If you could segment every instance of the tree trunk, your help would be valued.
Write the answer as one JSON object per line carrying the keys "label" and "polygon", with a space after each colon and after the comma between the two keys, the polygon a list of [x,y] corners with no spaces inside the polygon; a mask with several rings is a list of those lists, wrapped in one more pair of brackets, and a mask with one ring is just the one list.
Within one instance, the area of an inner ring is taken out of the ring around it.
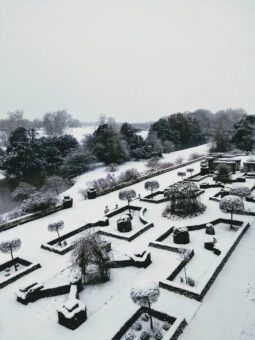
{"label": "tree trunk", "polygon": [[60,235],[58,230],[56,230],[58,235],[59,241],[59,245],[61,246],[62,245],[60,239]]}
{"label": "tree trunk", "polygon": [[154,330],[152,317],[151,312],[151,305],[149,299],[148,300],[149,312],[150,320],[150,324],[151,330]]}
{"label": "tree trunk", "polygon": [[233,208],[231,211],[231,222],[230,229],[234,228],[233,227]]}
{"label": "tree trunk", "polygon": [[187,285],[187,281],[186,268],[186,264],[183,269],[184,269],[185,282]]}
{"label": "tree trunk", "polygon": [[[11,250],[11,254],[12,260],[14,260],[12,248]],[[16,272],[17,270],[16,264],[15,263],[14,266]]]}

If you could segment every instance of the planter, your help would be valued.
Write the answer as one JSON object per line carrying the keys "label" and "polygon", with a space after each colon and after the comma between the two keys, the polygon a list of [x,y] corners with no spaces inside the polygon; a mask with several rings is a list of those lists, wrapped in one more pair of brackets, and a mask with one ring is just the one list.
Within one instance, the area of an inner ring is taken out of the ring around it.
{"label": "planter", "polygon": [[174,243],[179,244],[186,244],[190,243],[190,239],[188,229],[186,228],[175,228],[173,232],[173,239]]}

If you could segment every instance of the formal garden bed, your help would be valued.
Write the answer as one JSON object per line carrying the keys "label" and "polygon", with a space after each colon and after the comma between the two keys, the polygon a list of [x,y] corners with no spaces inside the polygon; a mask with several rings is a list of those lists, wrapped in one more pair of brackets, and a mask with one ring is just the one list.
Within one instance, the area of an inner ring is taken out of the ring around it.
{"label": "formal garden bed", "polygon": [[[115,335],[111,340],[173,340],[177,338],[187,324],[185,320],[180,320],[165,313],[163,313],[153,309],[149,309],[146,307],[141,307],[121,328]],[[150,314],[153,321],[153,330],[151,329],[150,324]]]}
{"label": "formal garden bed", "polygon": [[153,203],[157,204],[162,203],[168,201],[168,198],[164,195],[164,191],[157,191],[155,192],[145,196],[142,198],[140,198],[140,201],[149,203]]}
{"label": "formal garden bed", "polygon": [[115,210],[104,215],[109,218],[109,226],[103,230],[99,230],[99,233],[102,235],[119,239],[125,240],[130,242],[145,232],[152,227],[153,227],[153,223],[148,222],[145,215],[147,210],[148,209],[140,207],[134,206],[125,206]]}
{"label": "formal garden bed", "polygon": [[[189,242],[186,242],[185,246],[174,242],[174,227],[171,228],[158,238],[155,242],[151,242],[149,246],[179,253],[179,257],[180,263],[177,267],[166,279],[160,282],[160,286],[167,289],[187,296],[195,299],[201,301],[227,260],[250,225],[249,223],[244,223],[240,221],[223,219],[218,219],[205,224],[189,226],[183,229],[189,233]],[[230,227],[232,222],[232,227]]]}
{"label": "formal garden bed", "polygon": [[41,267],[41,265],[39,264],[34,264],[28,261],[18,257],[14,258],[16,259],[11,260],[0,265],[0,288],[2,288],[6,286],[24,276]]}

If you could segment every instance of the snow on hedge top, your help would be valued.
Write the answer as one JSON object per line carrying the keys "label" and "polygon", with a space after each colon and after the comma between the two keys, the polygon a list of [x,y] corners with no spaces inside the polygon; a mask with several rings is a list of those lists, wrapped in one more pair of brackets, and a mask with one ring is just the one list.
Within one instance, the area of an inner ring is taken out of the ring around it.
{"label": "snow on hedge top", "polygon": [[242,197],[244,197],[250,195],[251,191],[249,187],[248,186],[238,185],[232,185],[230,188],[230,194],[232,195],[236,195]]}
{"label": "snow on hedge top", "polygon": [[130,216],[126,214],[122,215],[122,216],[118,218],[117,222],[120,223],[129,222],[130,220]]}
{"label": "snow on hedge top", "polygon": [[243,201],[239,196],[233,195],[228,195],[224,197],[223,197],[220,202],[220,209],[227,211],[231,211],[235,212],[236,211],[240,211],[244,209],[244,205]]}
{"label": "snow on hedge top", "polygon": [[188,228],[184,226],[177,226],[179,227],[174,227],[174,233],[178,233],[187,232],[188,230]]}

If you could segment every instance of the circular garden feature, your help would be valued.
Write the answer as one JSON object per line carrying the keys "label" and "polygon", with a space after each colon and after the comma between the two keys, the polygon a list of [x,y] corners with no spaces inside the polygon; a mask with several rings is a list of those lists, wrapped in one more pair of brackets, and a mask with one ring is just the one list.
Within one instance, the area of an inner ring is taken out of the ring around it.
{"label": "circular garden feature", "polygon": [[132,230],[132,227],[131,218],[129,214],[124,214],[126,215],[122,215],[117,221],[117,228],[119,232],[128,232]]}
{"label": "circular garden feature", "polygon": [[188,244],[190,241],[189,232],[187,228],[185,227],[175,227],[173,231],[173,239],[174,243],[179,244]]}

